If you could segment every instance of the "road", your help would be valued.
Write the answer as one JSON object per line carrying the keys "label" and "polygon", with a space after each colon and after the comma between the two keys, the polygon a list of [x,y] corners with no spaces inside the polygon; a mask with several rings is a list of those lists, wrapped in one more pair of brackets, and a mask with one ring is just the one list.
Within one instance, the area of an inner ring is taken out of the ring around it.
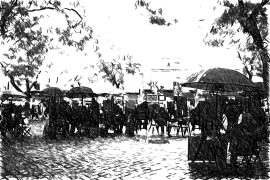
{"label": "road", "polygon": [[[3,179],[16,179],[20,178],[39,179],[134,179],[187,179],[228,178],[235,179],[258,178],[265,179],[269,178],[269,150],[268,145],[264,145],[264,149],[262,153],[263,168],[259,167],[258,164],[254,164],[248,174],[245,169],[239,174],[221,174],[217,172],[214,164],[193,163],[187,162],[188,142],[188,138],[179,137],[165,138],[166,141],[161,142],[156,136],[145,136],[143,131],[135,138],[131,138],[123,136],[91,139],[85,138],[78,138],[55,140],[46,141],[39,136],[35,136],[24,141],[2,140],[1,156],[2,160],[1,170],[1,175]],[[36,135],[41,132],[33,128],[33,130]]]}

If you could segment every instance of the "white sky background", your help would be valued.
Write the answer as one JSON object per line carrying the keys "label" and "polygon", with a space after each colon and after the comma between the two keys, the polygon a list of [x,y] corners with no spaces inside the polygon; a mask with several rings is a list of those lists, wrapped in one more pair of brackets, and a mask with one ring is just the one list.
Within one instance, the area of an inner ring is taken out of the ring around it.
{"label": "white sky background", "polygon": [[[172,88],[172,81],[177,80],[181,82],[191,73],[202,68],[217,67],[221,67],[233,69],[242,69],[242,65],[237,56],[236,48],[214,48],[206,46],[203,41],[205,34],[211,30],[211,25],[221,12],[217,10],[213,11],[213,7],[217,2],[213,0],[195,0],[191,1],[169,0],[153,0],[150,5],[151,9],[157,9],[162,8],[165,19],[171,22],[176,18],[179,22],[170,26],[162,26],[154,25],[149,23],[148,13],[145,9],[139,7],[136,11],[134,5],[136,0],[100,0],[96,1],[92,0],[80,0],[81,5],[85,7],[86,11],[87,21],[94,31],[94,36],[98,39],[103,58],[110,60],[118,55],[124,55],[128,54],[133,56],[133,61],[138,62],[142,64],[141,71],[144,75],[144,82],[148,82],[150,79],[161,82],[158,85],[164,85],[168,88]],[[83,77],[82,85],[93,87],[93,89],[100,89],[104,86],[102,78],[99,78],[99,83],[93,84],[87,80],[87,76],[91,76],[98,70],[89,66],[89,64],[95,65],[97,61],[97,57],[93,52],[92,45],[86,52],[80,53],[67,49],[62,49],[59,51],[53,51],[46,55],[46,59],[44,63],[44,69],[39,77],[41,82],[42,89],[50,76],[51,81],[50,85],[66,89],[70,89],[70,79],[78,75]],[[140,74],[134,77],[130,76],[126,79],[126,90],[131,90],[138,89],[142,81]],[[173,73],[154,73],[149,70],[153,68],[166,68],[169,61],[172,68],[179,68],[184,71]],[[51,62],[54,64],[48,73],[45,73],[45,66]],[[59,83],[55,83],[57,75],[59,78]],[[60,77],[60,73],[65,70],[69,73],[63,73]],[[54,20],[56,25],[62,23]],[[172,62],[181,62],[177,65]],[[198,21],[201,19],[205,19],[205,21]],[[87,65],[89,68],[84,69]]]}

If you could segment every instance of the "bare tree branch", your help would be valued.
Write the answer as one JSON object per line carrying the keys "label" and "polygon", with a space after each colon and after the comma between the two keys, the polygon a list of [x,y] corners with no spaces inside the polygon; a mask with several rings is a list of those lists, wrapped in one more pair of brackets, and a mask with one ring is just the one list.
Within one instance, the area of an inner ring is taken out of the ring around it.
{"label": "bare tree branch", "polygon": [[28,10],[26,11],[31,12],[40,11],[48,9],[51,10],[55,10],[55,8],[53,7],[44,7],[42,8],[34,9]]}
{"label": "bare tree branch", "polygon": [[78,13],[79,12],[72,8],[64,8],[64,11],[66,9],[67,10],[75,12],[81,19],[83,19],[82,16]]}
{"label": "bare tree branch", "polygon": [[67,10],[75,12],[80,18],[81,20],[71,27],[73,28],[77,27],[82,21],[83,19],[81,15],[79,14],[81,13],[77,13],[79,12],[72,8],[64,8],[64,10]]}

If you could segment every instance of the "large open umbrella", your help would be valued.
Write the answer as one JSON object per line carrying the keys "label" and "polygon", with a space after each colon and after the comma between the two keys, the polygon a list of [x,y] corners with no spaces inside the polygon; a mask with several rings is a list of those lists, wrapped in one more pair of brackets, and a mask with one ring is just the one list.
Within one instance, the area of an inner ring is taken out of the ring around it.
{"label": "large open umbrella", "polygon": [[84,98],[91,97],[95,94],[94,93],[92,89],[88,87],[82,86],[77,86],[79,87],[74,87],[69,90],[66,94],[67,97],[72,98],[81,98],[83,96]]}
{"label": "large open umbrella", "polygon": [[63,93],[60,88],[56,87],[49,87],[44,89],[40,92],[41,97],[42,96],[49,97],[51,96],[58,97],[63,95]]}
{"label": "large open umbrella", "polygon": [[[222,68],[213,68],[206,70],[202,70],[199,72],[195,73],[188,77],[187,82],[182,84],[182,86],[190,87],[195,88],[206,90],[216,94],[216,114],[215,129],[215,134],[216,134],[218,138],[220,138],[219,133],[219,129],[221,128],[219,123],[220,119],[218,111],[218,93],[228,92],[251,91],[255,91],[258,87],[244,75],[234,70]],[[196,159],[204,141],[206,140],[206,137],[203,137],[195,154],[193,161]]]}
{"label": "large open umbrella", "polygon": [[182,85],[187,87],[191,87],[201,89],[217,92],[215,91],[221,91],[225,92],[232,91],[230,92],[245,91],[253,91],[257,89],[256,84],[255,84],[251,81],[244,75],[234,70],[223,68],[213,68],[206,70],[202,70],[199,72],[193,74],[187,78],[187,82],[183,83]]}
{"label": "large open umbrella", "polygon": [[88,98],[96,96],[96,95],[91,88],[83,86],[77,86],[79,87],[74,87],[69,90],[66,94],[67,97],[72,98],[81,98],[82,100],[82,106],[83,104],[83,100],[84,98]]}
{"label": "large open umbrella", "polygon": [[[206,70],[202,70],[199,72],[195,73],[188,77],[187,82],[182,84],[182,86],[191,87],[206,90],[216,94],[216,109],[218,109],[218,93],[221,92],[231,92],[250,91],[254,91],[257,89],[257,85],[251,81],[244,75],[234,70],[223,68],[213,68]],[[216,115],[217,117],[215,118],[219,119],[218,115],[218,111]]]}

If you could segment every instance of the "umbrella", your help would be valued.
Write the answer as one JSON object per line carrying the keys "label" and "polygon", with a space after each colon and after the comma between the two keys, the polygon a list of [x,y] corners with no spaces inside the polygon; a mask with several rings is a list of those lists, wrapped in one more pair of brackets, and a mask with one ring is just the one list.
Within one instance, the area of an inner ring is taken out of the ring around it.
{"label": "umbrella", "polygon": [[[187,82],[182,84],[183,86],[196,88],[205,90],[210,91],[217,94],[216,95],[215,103],[216,109],[216,120],[214,126],[215,130],[214,128],[215,133],[220,140],[220,132],[221,124],[220,126],[221,119],[219,116],[218,109],[219,105],[218,104],[218,92],[230,92],[249,91],[253,91],[256,89],[256,85],[251,81],[244,75],[234,70],[222,68],[212,68],[207,70],[202,70],[199,72],[195,73],[188,77]],[[201,146],[206,139],[206,135],[204,138],[201,138],[199,147],[196,151],[194,158],[194,160],[196,159],[201,149]]]}
{"label": "umbrella", "polygon": [[216,94],[216,119],[219,120],[220,118],[218,114],[218,92],[229,92],[250,91],[255,91],[258,87],[244,75],[234,70],[222,68],[213,68],[206,70],[202,70],[199,72],[195,73],[188,77],[187,82],[182,84],[182,86],[196,88],[205,90],[210,91]]}
{"label": "umbrella", "polygon": [[14,98],[25,98],[27,97],[24,93],[16,91],[6,90],[2,91],[0,93],[1,100],[3,97],[3,99]]}
{"label": "umbrella", "polygon": [[74,87],[69,90],[66,94],[67,97],[72,98],[86,98],[95,96],[95,94],[91,88],[83,86],[77,86],[79,87]]}
{"label": "umbrella", "polygon": [[67,97],[72,98],[81,98],[82,100],[82,106],[83,104],[83,99],[86,98],[92,97],[96,96],[96,95],[91,88],[83,86],[77,86],[79,87],[74,87],[69,90],[66,94]]}
{"label": "umbrella", "polygon": [[43,89],[40,93],[41,95],[46,96],[59,96],[63,95],[63,93],[60,88],[56,87],[50,87]]}
{"label": "umbrella", "polygon": [[234,70],[222,68],[210,68],[212,69],[205,70],[195,73],[188,77],[187,82],[182,84],[184,86],[190,87],[207,90],[214,91],[225,91],[229,92],[246,91],[254,91],[256,88],[256,84],[255,84],[251,81],[244,75]]}
{"label": "umbrella", "polygon": [[100,93],[96,95],[100,96],[104,96],[102,97],[111,96],[121,96],[124,94],[122,93],[118,93],[110,91],[106,93]]}
{"label": "umbrella", "polygon": [[[48,104],[49,108],[49,118],[51,115],[51,108],[52,104],[50,103],[54,103],[51,101],[55,101],[57,100],[53,98],[61,98],[63,94],[63,93],[60,88],[56,87],[49,87],[47,88],[46,88],[41,91],[40,92],[40,96],[42,96],[46,98],[48,97],[49,99],[48,98],[49,102]],[[57,104],[57,107],[59,107],[60,101],[60,99]],[[59,109],[60,108],[57,108],[57,114]]]}

